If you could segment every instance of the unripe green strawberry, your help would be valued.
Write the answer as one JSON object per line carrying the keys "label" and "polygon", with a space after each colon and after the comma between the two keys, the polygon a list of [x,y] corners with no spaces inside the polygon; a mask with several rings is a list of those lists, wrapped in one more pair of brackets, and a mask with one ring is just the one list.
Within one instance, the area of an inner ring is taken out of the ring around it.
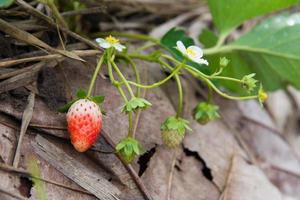
{"label": "unripe green strawberry", "polygon": [[164,130],[166,131],[162,131],[162,140],[165,145],[170,148],[174,148],[178,146],[182,141],[183,139],[185,134],[182,134],[175,130]]}
{"label": "unripe green strawberry", "polygon": [[219,107],[213,104],[211,104],[207,102],[202,102],[198,104],[193,111],[193,115],[195,120],[197,120],[197,122],[203,125],[207,124],[207,123],[220,117],[219,112],[218,114]]}
{"label": "unripe green strawberry", "polygon": [[186,129],[191,130],[189,126],[188,125],[189,122],[188,121],[183,119],[176,116],[171,116],[170,118],[169,116],[161,126],[161,128],[162,140],[165,145],[170,148],[174,148],[178,146],[182,141],[185,135]]}
{"label": "unripe green strawberry", "polygon": [[68,130],[70,135],[71,141],[75,149],[80,152],[83,152],[89,149],[95,142],[100,133],[102,126],[102,115],[99,106],[95,102],[85,99],[80,99],[73,103],[69,109],[67,115]]}

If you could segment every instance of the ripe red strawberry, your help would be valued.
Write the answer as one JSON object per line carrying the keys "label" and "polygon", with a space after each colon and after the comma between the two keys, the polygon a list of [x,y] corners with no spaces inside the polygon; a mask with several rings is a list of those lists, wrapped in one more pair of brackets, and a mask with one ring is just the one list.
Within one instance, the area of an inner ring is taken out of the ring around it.
{"label": "ripe red strawberry", "polygon": [[98,105],[92,101],[85,99],[81,99],[74,102],[69,109],[67,115],[68,130],[70,134],[71,141],[75,149],[80,152],[83,152],[89,149],[95,142],[97,138],[100,133],[102,126],[102,115],[100,109]]}

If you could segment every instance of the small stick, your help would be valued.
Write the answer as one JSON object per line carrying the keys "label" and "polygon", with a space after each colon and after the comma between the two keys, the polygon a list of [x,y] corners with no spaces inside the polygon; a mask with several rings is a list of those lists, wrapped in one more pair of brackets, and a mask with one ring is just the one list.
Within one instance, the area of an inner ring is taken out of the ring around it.
{"label": "small stick", "polygon": [[[17,65],[17,64],[30,62],[37,61],[41,61],[57,59],[64,57],[60,54],[49,54],[51,55],[38,56],[26,58],[24,58],[13,60],[4,61],[0,62],[0,68],[3,67],[8,67],[13,65]],[[96,54],[100,54],[101,53],[97,50],[77,50],[71,52],[75,54],[78,56],[91,56]]]}
{"label": "small stick", "polygon": [[35,98],[35,94],[34,93],[30,93],[30,94],[28,97],[28,104],[23,114],[21,127],[20,134],[16,150],[13,162],[13,166],[16,167],[18,167],[18,165],[20,157],[21,143],[22,145],[23,138],[26,132],[28,126],[31,120],[33,112],[34,102]]}
{"label": "small stick", "polygon": [[171,193],[172,185],[173,177],[173,173],[175,168],[176,160],[176,155],[177,153],[175,149],[174,153],[170,169],[170,172],[168,182],[167,192],[167,196],[166,200],[171,200]]}
{"label": "small stick", "polygon": [[[57,25],[51,18],[45,15],[41,12],[32,7],[31,5],[26,2],[22,0],[16,0],[16,3],[21,6],[27,11],[32,14],[32,15],[45,21],[50,25],[54,27],[58,26]],[[59,25],[59,29],[76,39],[86,44],[91,47],[99,50],[102,51],[102,49],[95,43],[81,36],[76,33],[69,30]]]}
{"label": "small stick", "polygon": [[236,160],[236,156],[235,154],[232,156],[230,168],[228,173],[225,185],[223,189],[223,192],[220,197],[219,200],[226,200],[227,198],[227,189],[229,184],[231,180],[233,175],[234,167]]}
{"label": "small stick", "polygon": [[46,179],[39,177],[34,176],[27,171],[22,169],[13,167],[5,164],[0,163],[0,169],[4,170],[5,171],[16,173],[22,174],[24,176],[32,178],[35,178],[50,184],[55,185],[59,187],[62,187],[66,189],[72,190],[78,192],[84,193],[85,194],[94,196],[89,192],[84,190],[73,188],[69,186],[53,181],[48,179]]}
{"label": "small stick", "polygon": [[[153,200],[151,196],[146,188],[144,184],[141,180],[136,172],[131,165],[126,163],[119,154],[116,154],[116,155],[122,163],[129,173],[135,182],[138,187],[145,198],[147,200]],[[107,134],[103,131],[102,130],[102,134],[104,138],[112,148],[115,148],[115,144],[114,143],[108,134]]]}
{"label": "small stick", "polygon": [[67,128],[66,127],[54,126],[50,125],[46,125],[38,124],[30,123],[29,126],[35,128],[51,129],[58,130],[67,130]]}

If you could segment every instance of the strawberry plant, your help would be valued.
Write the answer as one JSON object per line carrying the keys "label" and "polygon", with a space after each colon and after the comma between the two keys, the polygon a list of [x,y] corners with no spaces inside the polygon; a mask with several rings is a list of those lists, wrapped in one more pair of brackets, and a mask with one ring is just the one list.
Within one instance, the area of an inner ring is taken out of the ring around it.
{"label": "strawberry plant", "polygon": [[[173,148],[177,147],[183,139],[187,131],[191,131],[188,120],[183,118],[182,114],[183,106],[183,88],[181,82],[181,75],[183,71],[187,72],[207,85],[209,90],[213,91],[226,98],[235,100],[258,99],[262,104],[266,99],[267,95],[261,87],[258,91],[257,86],[258,81],[254,79],[255,74],[246,75],[240,79],[221,75],[223,70],[227,67],[229,60],[223,56],[220,61],[216,71],[211,73],[210,64],[205,58],[202,49],[194,44],[193,40],[185,35],[184,31],[179,29],[172,29],[160,40],[150,39],[148,40],[162,50],[152,52],[145,54],[141,49],[145,50],[149,46],[145,46],[133,52],[125,51],[126,47],[116,38],[110,35],[105,38],[97,38],[96,41],[104,50],[103,54],[98,62],[87,93],[81,90],[78,91],[78,99],[67,105],[68,112],[67,116],[68,128],[71,136],[71,140],[76,150],[83,152],[90,148],[95,141],[101,130],[102,124],[102,115],[100,109],[96,103],[102,103],[103,97],[97,102],[92,102],[98,97],[92,97],[91,95],[97,76],[105,64],[112,85],[116,87],[124,101],[121,111],[128,116],[128,134],[126,138],[122,139],[116,147],[116,152],[120,154],[126,162],[130,162],[137,156],[143,152],[143,148],[139,141],[135,139],[135,134],[133,128],[133,114],[139,110],[145,110],[152,105],[149,101],[141,97],[140,88],[149,89],[161,86],[171,79],[175,79],[178,90],[178,104],[177,113],[162,122],[161,129],[162,140],[166,146]],[[135,63],[135,59],[155,63],[171,73],[165,78],[157,82],[147,85],[141,84],[140,80],[138,67]],[[200,123],[204,124],[219,117],[218,110],[218,106],[214,105],[210,97],[209,102],[201,102],[194,108],[194,119]],[[250,94],[243,96],[235,96],[221,90],[217,85],[215,80],[225,80],[239,85]],[[128,80],[120,69],[120,61],[124,61],[133,67],[136,80]],[[138,89],[135,93],[133,90],[133,85]]]}
{"label": "strawberry plant", "polygon": [[[120,154],[126,162],[130,162],[144,151],[141,143],[136,139],[133,127],[133,116],[137,111],[145,110],[152,105],[149,101],[141,97],[140,90],[159,87],[172,79],[175,80],[178,93],[178,104],[177,111],[174,115],[167,118],[161,125],[161,134],[163,143],[170,148],[175,148],[181,143],[187,131],[191,131],[188,120],[183,117],[183,101],[184,89],[181,83],[182,72],[188,73],[208,87],[208,101],[199,102],[193,110],[193,118],[202,125],[219,118],[219,107],[213,103],[211,96],[213,92],[225,98],[233,100],[240,100],[257,99],[262,106],[267,98],[267,94],[263,86],[270,92],[289,83],[299,88],[297,76],[298,70],[293,71],[295,63],[298,58],[292,49],[284,48],[284,51],[274,46],[289,45],[291,41],[283,39],[281,32],[286,34],[298,30],[300,26],[294,26],[295,20],[299,18],[297,14],[290,16],[285,15],[272,17],[257,25],[253,30],[234,41],[227,42],[227,38],[233,30],[247,19],[295,4],[297,1],[286,1],[280,0],[272,1],[264,1],[264,5],[257,9],[253,9],[256,5],[250,5],[243,14],[231,18],[225,17],[237,11],[245,2],[241,1],[230,7],[226,6],[227,3],[210,0],[209,4],[216,27],[218,35],[208,30],[203,31],[198,40],[207,48],[202,49],[193,39],[186,35],[184,30],[175,27],[168,31],[161,39],[153,38],[147,35],[114,32],[108,33],[102,33],[103,38],[96,38],[96,42],[104,51],[98,63],[91,81],[87,94],[79,98],[70,108],[67,116],[73,145],[80,151],[85,151],[94,143],[102,124],[100,109],[90,111],[96,116],[98,125],[95,129],[86,130],[81,135],[88,135],[88,141],[84,147],[77,147],[75,139],[77,135],[73,132],[81,132],[80,127],[87,121],[78,122],[74,119],[74,128],[69,116],[75,113],[79,102],[84,103],[84,108],[94,103],[91,94],[96,79],[103,66],[107,67],[108,74],[112,85],[117,89],[124,102],[120,112],[128,116],[128,135],[119,142],[116,147],[116,152]],[[156,64],[169,73],[164,79],[151,84],[142,84],[140,80],[139,68],[135,60],[140,60]],[[145,45],[130,52],[117,36],[146,41]],[[131,66],[136,80],[128,80],[120,68],[124,63]],[[275,71],[276,79],[267,77],[270,70]],[[286,67],[292,71],[284,70],[280,67],[283,62],[287,64]],[[280,43],[271,44],[275,37]],[[274,25],[280,19],[282,23]],[[87,124],[95,125],[89,120]],[[263,69],[262,63],[267,63]],[[294,23],[289,26],[288,21]],[[256,38],[258,34],[264,36]],[[137,88],[136,93],[132,88]]]}

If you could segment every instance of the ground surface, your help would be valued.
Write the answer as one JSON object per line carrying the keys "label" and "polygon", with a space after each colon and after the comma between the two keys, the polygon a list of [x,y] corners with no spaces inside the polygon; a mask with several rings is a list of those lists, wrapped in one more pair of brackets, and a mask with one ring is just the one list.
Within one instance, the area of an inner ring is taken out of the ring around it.
{"label": "ground surface", "polygon": [[[145,92],[145,98],[152,102],[153,106],[141,114],[137,129],[137,137],[143,144],[147,151],[130,166],[125,167],[113,153],[112,144],[116,143],[127,134],[127,119],[120,111],[122,105],[120,96],[107,78],[105,71],[99,76],[94,93],[107,96],[103,108],[108,112],[104,119],[104,131],[93,149],[83,154],[77,153],[70,144],[66,129],[65,114],[58,113],[55,109],[74,97],[77,88],[87,88],[97,57],[94,53],[92,56],[81,56],[88,62],[84,63],[67,58],[53,59],[41,62],[9,66],[0,69],[0,178],[0,199],[14,199],[13,195],[20,199],[38,199],[36,189],[28,177],[27,171],[29,162],[36,159],[45,183],[45,190],[49,200],[95,199],[95,196],[101,199],[124,199],[133,200],[146,199],[145,192],[155,200],[165,200],[169,194],[171,200],[215,200],[219,199],[234,200],[281,200],[300,199],[300,152],[299,123],[300,93],[291,88],[271,94],[264,110],[256,101],[234,102],[225,100],[215,96],[215,100],[221,107],[221,119],[202,126],[191,119],[192,134],[187,134],[182,145],[177,150],[170,150],[164,147],[160,138],[160,124],[166,117],[175,113],[176,103],[176,92],[173,81],[161,88]],[[159,27],[151,30],[152,35],[159,36],[174,25],[182,24],[187,21],[190,25],[188,31],[197,30],[209,23],[210,18],[205,7],[201,7],[195,11],[188,7],[179,7],[172,10],[175,14],[169,13],[166,21],[162,21]],[[192,109],[198,102],[206,98],[199,84],[186,75],[182,75],[185,89],[185,114],[188,118]],[[19,49],[19,43],[1,33],[1,41],[7,41],[2,48],[3,52],[1,64],[9,60],[17,60],[15,56],[34,51],[28,47]],[[144,72],[143,80],[150,82],[154,79],[161,79],[164,75],[155,66],[139,63]],[[32,114],[28,129],[22,140],[19,161],[12,167],[14,161],[22,123],[27,123],[23,113]],[[156,17],[158,4],[141,1],[139,5],[143,5]],[[114,28],[127,29],[117,24],[104,22],[99,25],[109,30]],[[12,73],[25,67],[32,67],[29,71]],[[77,49],[89,49],[82,42]],[[13,52],[4,51],[4,46]],[[127,77],[131,77],[131,73],[126,73]],[[193,1],[189,5],[195,5]],[[126,71],[125,65],[122,70]]]}

